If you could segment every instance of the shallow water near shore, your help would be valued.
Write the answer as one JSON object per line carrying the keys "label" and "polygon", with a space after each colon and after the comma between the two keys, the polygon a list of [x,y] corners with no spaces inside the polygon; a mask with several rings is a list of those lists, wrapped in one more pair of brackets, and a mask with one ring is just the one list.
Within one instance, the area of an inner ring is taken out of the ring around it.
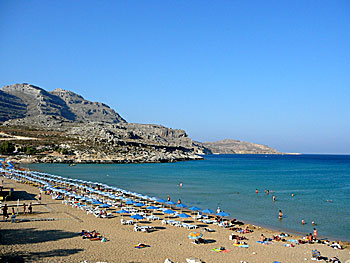
{"label": "shallow water near shore", "polygon": [[[28,168],[72,178],[96,181],[129,190],[166,199],[168,194],[175,203],[180,198],[184,204],[191,206],[197,206],[203,209],[209,208],[215,211],[218,206],[232,217],[237,219],[284,230],[305,233],[312,232],[314,220],[320,237],[341,239],[350,241],[350,156],[346,155],[210,155],[204,156],[205,160],[173,163],[149,164],[79,164],[73,167],[66,164],[40,164],[22,165]],[[276,203],[272,199],[272,194],[266,195],[265,189],[272,191],[276,198]],[[282,220],[278,220],[278,212],[281,208],[284,215]],[[302,225],[300,220],[305,220],[306,224]],[[260,190],[258,194],[254,193],[256,189]]]}

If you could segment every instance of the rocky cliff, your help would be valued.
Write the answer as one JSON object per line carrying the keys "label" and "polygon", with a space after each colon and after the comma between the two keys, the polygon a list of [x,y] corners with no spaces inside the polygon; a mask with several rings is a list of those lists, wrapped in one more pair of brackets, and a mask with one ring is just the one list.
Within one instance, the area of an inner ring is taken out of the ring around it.
{"label": "rocky cliff", "polygon": [[275,149],[265,145],[258,144],[247,142],[245,142],[237,140],[226,139],[221,141],[213,142],[203,142],[202,145],[206,148],[207,148],[214,154],[282,154],[279,152]]}
{"label": "rocky cliff", "polygon": [[[108,106],[99,102],[90,102],[74,92],[59,89],[49,92],[41,88],[27,84],[16,84],[3,87],[0,91],[0,119],[3,123],[2,130],[14,138],[19,153],[24,149],[34,149],[35,155],[29,161],[36,162],[81,162],[85,163],[98,162],[128,163],[133,162],[168,162],[201,159],[196,153],[204,153],[205,147],[192,141],[183,130],[173,129],[158,125],[128,123],[116,112]],[[18,140],[18,135],[34,139],[32,140]]]}
{"label": "rocky cliff", "polygon": [[[25,105],[25,109],[21,116],[25,118],[30,118],[29,123],[35,124],[35,120],[41,122],[40,120],[48,116],[52,117],[53,116],[68,122],[94,122],[98,121],[102,122],[113,123],[126,122],[123,118],[111,108],[104,104],[99,102],[91,102],[86,100],[81,96],[72,92],[61,89],[57,89],[51,92],[48,92],[41,88],[27,84],[17,84],[13,85],[5,86],[1,88],[3,98],[9,97],[16,98],[17,102]],[[0,104],[0,110],[6,109],[9,110],[17,111],[17,109],[11,105],[4,105]],[[3,117],[3,121],[7,120],[14,119],[11,115],[7,115],[7,119]],[[28,119],[23,119],[21,123],[25,123]]]}

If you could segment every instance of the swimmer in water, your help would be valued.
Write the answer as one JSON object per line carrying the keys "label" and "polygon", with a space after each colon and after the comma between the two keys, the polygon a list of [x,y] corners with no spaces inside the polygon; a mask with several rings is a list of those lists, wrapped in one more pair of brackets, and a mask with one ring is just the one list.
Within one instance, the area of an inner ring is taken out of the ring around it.
{"label": "swimmer in water", "polygon": [[301,222],[303,226],[305,223],[305,221],[303,220]]}
{"label": "swimmer in water", "polygon": [[291,196],[294,197],[294,193],[293,192]]}
{"label": "swimmer in water", "polygon": [[277,201],[276,200],[275,195],[273,195],[273,202]]}
{"label": "swimmer in water", "polygon": [[279,219],[281,220],[283,216],[283,214],[281,210],[279,210]]}
{"label": "swimmer in water", "polygon": [[257,190],[256,188],[255,193],[258,194],[258,189]]}

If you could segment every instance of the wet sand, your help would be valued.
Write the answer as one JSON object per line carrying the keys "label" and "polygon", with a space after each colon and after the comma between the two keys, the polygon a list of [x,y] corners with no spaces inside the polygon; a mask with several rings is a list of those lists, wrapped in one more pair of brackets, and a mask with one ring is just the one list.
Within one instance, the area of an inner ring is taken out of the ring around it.
{"label": "wet sand", "polygon": [[[149,225],[155,227],[156,231],[150,233],[134,232],[134,227],[130,225],[120,225],[121,216],[114,213],[115,217],[107,219],[98,218],[81,210],[67,205],[63,205],[62,201],[54,200],[48,195],[42,195],[42,203],[46,204],[33,207],[34,214],[22,215],[23,207],[19,208],[18,219],[37,219],[54,218],[54,221],[38,221],[20,222],[13,224],[9,222],[1,222],[1,239],[0,252],[3,261],[18,259],[12,262],[112,262],[163,262],[167,258],[175,262],[186,262],[186,258],[199,258],[204,262],[238,262],[245,261],[250,263],[259,262],[311,262],[312,250],[316,249],[321,252],[321,256],[332,257],[337,256],[343,263],[350,259],[350,250],[347,248],[343,250],[336,250],[326,245],[320,244],[306,244],[293,247],[283,246],[292,242],[273,242],[270,246],[256,243],[262,233],[268,238],[280,233],[269,229],[251,226],[255,231],[249,234],[239,235],[247,237],[248,248],[233,247],[233,241],[229,240],[229,236],[233,231],[213,225],[207,225],[216,232],[204,232],[202,227],[196,230],[204,233],[203,238],[209,242],[205,244],[194,245],[187,237],[191,230],[167,225],[162,225],[160,220],[149,223],[142,220],[138,225]],[[20,197],[20,203],[38,202],[32,198],[39,194],[39,190],[32,185],[18,183],[12,180],[4,179],[4,187],[14,187],[16,191],[22,191]],[[108,239],[108,242],[92,241],[83,238],[78,234],[83,230],[95,230]],[[230,251],[226,253],[209,251],[218,247],[224,247]],[[139,249],[133,247],[139,243],[145,243],[151,247]],[[285,239],[301,239],[294,235]],[[16,201],[8,201],[7,204],[16,204]],[[190,224],[204,225],[197,221]]]}

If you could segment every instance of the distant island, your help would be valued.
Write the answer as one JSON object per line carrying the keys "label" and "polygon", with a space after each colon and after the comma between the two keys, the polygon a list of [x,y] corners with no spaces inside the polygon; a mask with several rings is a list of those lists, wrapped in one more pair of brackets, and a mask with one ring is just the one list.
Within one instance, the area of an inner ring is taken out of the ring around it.
{"label": "distant island", "polygon": [[236,140],[228,139],[224,139],[226,140],[222,140],[214,142],[203,142],[202,145],[207,148],[213,153],[211,154],[281,154],[280,152],[275,149],[265,145],[258,144]]}
{"label": "distant island", "polygon": [[215,142],[196,142],[191,139],[184,130],[168,128],[160,125],[129,123],[114,110],[102,103],[89,101],[74,92],[60,89],[49,92],[39,87],[25,83],[5,86],[0,89],[0,153],[9,155],[18,162],[88,163],[132,163],[171,162],[203,159],[202,155],[209,154],[280,154],[278,151],[268,146],[234,140],[226,140]]}

